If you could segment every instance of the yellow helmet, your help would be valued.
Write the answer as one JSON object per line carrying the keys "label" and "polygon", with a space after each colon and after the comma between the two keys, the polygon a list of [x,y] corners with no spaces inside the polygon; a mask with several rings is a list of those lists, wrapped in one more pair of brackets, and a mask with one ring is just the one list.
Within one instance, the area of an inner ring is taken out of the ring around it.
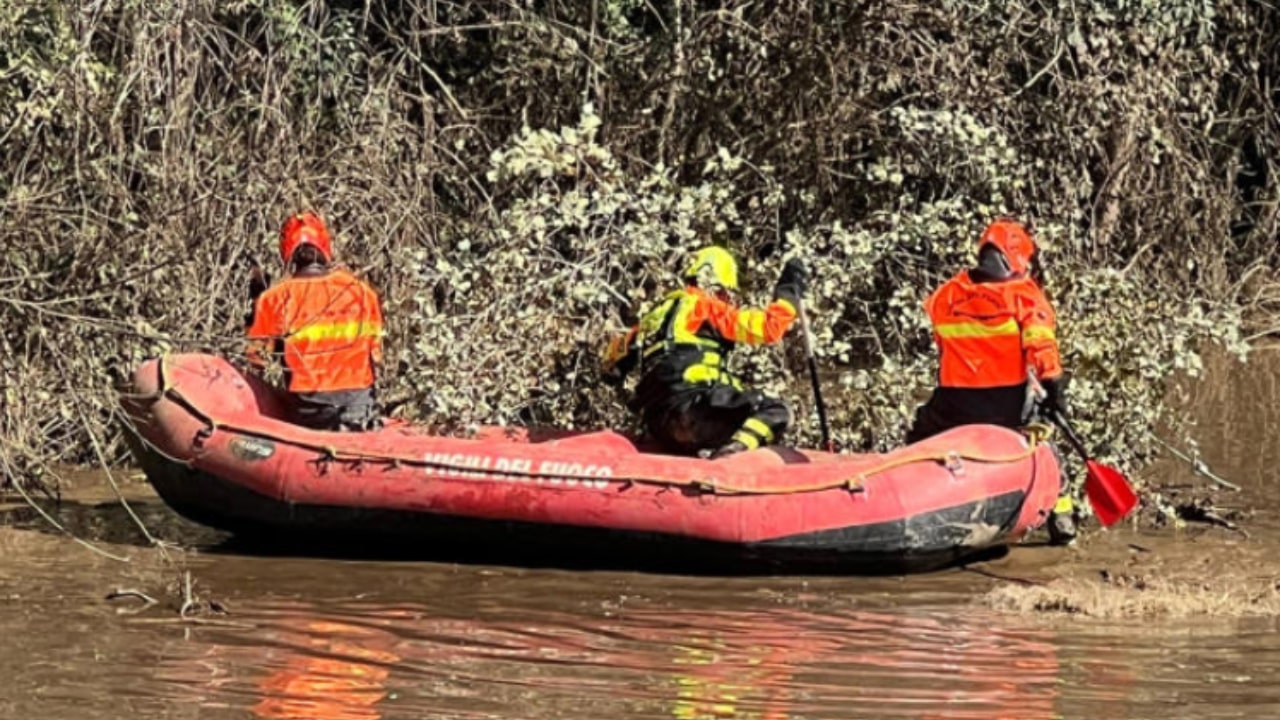
{"label": "yellow helmet", "polygon": [[686,279],[699,282],[700,286],[710,286],[717,285],[726,289],[736,291],[738,287],[738,269],[736,259],[725,249],[718,246],[708,246],[699,250],[684,275]]}

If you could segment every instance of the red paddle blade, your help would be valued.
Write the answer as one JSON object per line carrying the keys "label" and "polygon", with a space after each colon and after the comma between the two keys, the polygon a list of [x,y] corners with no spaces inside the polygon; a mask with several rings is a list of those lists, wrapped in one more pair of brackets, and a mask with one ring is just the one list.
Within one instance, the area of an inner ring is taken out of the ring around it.
{"label": "red paddle blade", "polygon": [[1087,476],[1085,486],[1086,495],[1102,525],[1108,527],[1123,519],[1135,506],[1137,502],[1136,494],[1125,477],[1117,470],[1090,459],[1087,463]]}

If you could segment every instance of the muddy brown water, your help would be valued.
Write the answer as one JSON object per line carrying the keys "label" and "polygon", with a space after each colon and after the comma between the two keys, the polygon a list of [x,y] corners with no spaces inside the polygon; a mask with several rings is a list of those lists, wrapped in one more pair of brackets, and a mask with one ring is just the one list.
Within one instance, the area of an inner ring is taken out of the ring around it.
{"label": "muddy brown water", "polygon": [[[1072,549],[1020,546],[1006,557],[974,567],[911,577],[711,577],[604,570],[537,569],[468,563],[344,560],[240,552],[223,544],[221,535],[178,520],[141,485],[126,490],[143,522],[158,535],[198,549],[182,558],[196,580],[195,596],[220,600],[232,613],[197,624],[179,622],[171,593],[160,594],[161,605],[140,612],[137,599],[104,600],[112,589],[135,588],[156,594],[176,572],[158,561],[111,492],[84,478],[56,514],[61,523],[105,550],[134,558],[128,565],[100,556],[52,531],[21,504],[0,507],[0,587],[0,718],[278,718],[330,720],[421,718],[900,718],[974,720],[1280,718],[1280,634],[1275,617],[1234,619],[1218,615],[1113,619],[999,611],[981,599],[1011,583],[1063,578],[1086,587],[1104,570],[1122,572],[1139,556],[1149,572],[1197,566],[1266,582],[1278,579],[1276,489],[1279,351],[1265,351],[1247,366],[1213,365],[1213,381],[1190,386],[1206,460],[1213,470],[1246,488],[1225,498],[1254,513],[1244,524],[1251,536],[1196,524],[1180,531],[1124,529],[1098,533]],[[1183,463],[1169,463],[1152,470],[1160,483],[1204,484]]]}

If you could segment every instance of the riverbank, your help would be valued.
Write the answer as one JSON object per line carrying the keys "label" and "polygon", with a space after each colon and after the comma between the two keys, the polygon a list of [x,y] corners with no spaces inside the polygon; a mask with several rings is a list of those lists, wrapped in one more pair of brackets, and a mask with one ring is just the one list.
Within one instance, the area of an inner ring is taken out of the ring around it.
{"label": "riverbank", "polygon": [[[1224,356],[1209,358],[1208,382],[1182,383],[1174,400],[1192,411],[1193,431],[1203,450],[1200,468],[1171,456],[1132,479],[1157,493],[1166,502],[1163,514],[1150,507],[1108,531],[1088,523],[1077,543],[1067,548],[1047,547],[1041,531],[1003,557],[937,575],[965,577],[965,593],[975,602],[1003,613],[1097,617],[1280,617],[1276,581],[1280,576],[1280,559],[1268,550],[1280,542],[1279,497],[1269,478],[1280,461],[1280,448],[1267,440],[1267,428],[1276,427],[1276,407],[1280,405],[1280,353],[1264,346],[1251,364],[1241,365]],[[92,601],[100,602],[107,593],[131,583],[155,597],[182,596],[173,581],[190,566],[200,570],[204,556],[226,556],[225,534],[185,521],[167,508],[137,471],[62,470],[63,503],[39,502],[52,516],[45,517],[13,495],[0,505],[0,535],[15,560],[32,544],[65,544],[62,560],[71,573],[102,573]],[[111,562],[119,564],[123,580],[106,578]],[[134,558],[131,563],[117,563],[107,556]],[[134,578],[129,575],[144,566],[150,569]],[[71,536],[93,547],[76,547]]]}

